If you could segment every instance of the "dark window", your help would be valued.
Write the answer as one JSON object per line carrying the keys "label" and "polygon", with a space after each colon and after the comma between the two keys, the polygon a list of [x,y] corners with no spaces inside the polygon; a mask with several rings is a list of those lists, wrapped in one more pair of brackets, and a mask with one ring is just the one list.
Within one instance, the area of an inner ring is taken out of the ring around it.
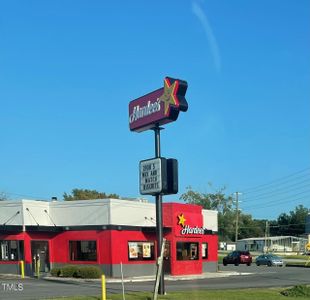
{"label": "dark window", "polygon": [[97,254],[96,241],[69,241],[70,255],[70,260],[75,261],[96,261],[97,259]]}
{"label": "dark window", "polygon": [[198,243],[182,242],[177,242],[177,260],[198,260],[199,258]]}
{"label": "dark window", "polygon": [[23,241],[11,240],[4,240],[0,241],[0,260],[3,261],[14,261],[23,260],[24,258],[24,243]]}
{"label": "dark window", "polygon": [[202,243],[202,258],[204,259],[208,259],[208,243]]}
{"label": "dark window", "polygon": [[167,260],[170,259],[170,241],[166,241],[165,244],[164,253],[163,257],[165,257],[163,258]]}
{"label": "dark window", "polygon": [[130,241],[129,243],[128,241],[128,256],[129,260],[154,260],[154,242],[145,241],[141,242],[134,241]]}

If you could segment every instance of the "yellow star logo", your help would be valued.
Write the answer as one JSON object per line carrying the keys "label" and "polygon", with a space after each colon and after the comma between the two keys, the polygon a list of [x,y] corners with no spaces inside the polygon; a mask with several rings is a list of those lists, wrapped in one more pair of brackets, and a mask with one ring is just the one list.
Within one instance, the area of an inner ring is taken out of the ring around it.
{"label": "yellow star logo", "polygon": [[178,214],[178,218],[179,220],[178,225],[182,225],[180,226],[185,227],[185,222],[186,220],[183,213],[179,215]]}
{"label": "yellow star logo", "polygon": [[164,111],[165,115],[169,115],[170,105],[173,105],[178,106],[179,104],[176,93],[177,93],[178,87],[178,83],[177,79],[172,85],[170,82],[168,78],[167,77],[164,81],[164,90],[163,94],[159,97],[159,100],[164,103]]}

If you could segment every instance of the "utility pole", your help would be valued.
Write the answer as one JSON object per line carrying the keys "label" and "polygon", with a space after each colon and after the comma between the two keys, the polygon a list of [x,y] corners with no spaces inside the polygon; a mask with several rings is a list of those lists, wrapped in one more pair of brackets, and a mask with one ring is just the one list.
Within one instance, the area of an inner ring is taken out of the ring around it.
{"label": "utility pole", "polygon": [[269,225],[267,220],[266,222],[265,229],[265,242],[264,249],[264,253],[265,253],[269,252],[267,251],[268,249],[267,243],[268,233],[269,230],[268,229]]}
{"label": "utility pole", "polygon": [[235,192],[236,196],[236,219],[235,234],[235,242],[237,242],[238,238],[238,231],[239,227],[238,229],[239,221],[239,200],[238,198],[239,192]]}

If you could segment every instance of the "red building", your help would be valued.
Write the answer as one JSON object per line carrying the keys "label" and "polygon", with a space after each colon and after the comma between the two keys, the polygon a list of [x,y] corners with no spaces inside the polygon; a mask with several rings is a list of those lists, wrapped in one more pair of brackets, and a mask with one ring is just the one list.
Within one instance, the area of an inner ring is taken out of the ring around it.
{"label": "red building", "polygon": [[[32,275],[34,271],[34,258],[39,257],[41,272],[49,272],[50,268],[71,264],[95,265],[100,267],[106,276],[115,277],[120,277],[120,263],[125,276],[139,276],[156,274],[156,232],[155,205],[150,203],[115,199],[98,200],[68,201],[50,202],[26,200],[14,201],[1,201],[0,206],[0,259],[0,273],[20,273],[19,266],[19,260],[25,260],[26,274]],[[172,275],[199,274],[206,272],[215,272],[217,268],[217,212],[202,209],[200,206],[176,203],[163,203],[164,236],[167,241],[164,256],[164,271]]]}

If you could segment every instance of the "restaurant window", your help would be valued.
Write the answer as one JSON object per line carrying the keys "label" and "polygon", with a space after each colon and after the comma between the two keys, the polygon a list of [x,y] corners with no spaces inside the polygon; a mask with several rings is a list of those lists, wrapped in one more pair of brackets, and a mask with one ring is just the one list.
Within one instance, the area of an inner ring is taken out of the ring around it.
{"label": "restaurant window", "polygon": [[70,255],[70,260],[75,261],[96,261],[97,259],[97,252],[96,241],[69,241]]}
{"label": "restaurant window", "polygon": [[146,241],[142,242],[141,242],[132,241],[128,242],[128,256],[129,260],[139,260],[137,261],[146,260],[154,260],[154,242],[150,242]]}
{"label": "restaurant window", "polygon": [[198,243],[184,242],[177,242],[177,260],[198,260],[199,258]]}
{"label": "restaurant window", "polygon": [[208,243],[204,243],[200,244],[202,245],[202,258],[204,259],[208,259]]}
{"label": "restaurant window", "polygon": [[3,261],[16,261],[24,259],[24,243],[23,241],[11,240],[3,240],[1,241],[0,242],[0,260]]}

